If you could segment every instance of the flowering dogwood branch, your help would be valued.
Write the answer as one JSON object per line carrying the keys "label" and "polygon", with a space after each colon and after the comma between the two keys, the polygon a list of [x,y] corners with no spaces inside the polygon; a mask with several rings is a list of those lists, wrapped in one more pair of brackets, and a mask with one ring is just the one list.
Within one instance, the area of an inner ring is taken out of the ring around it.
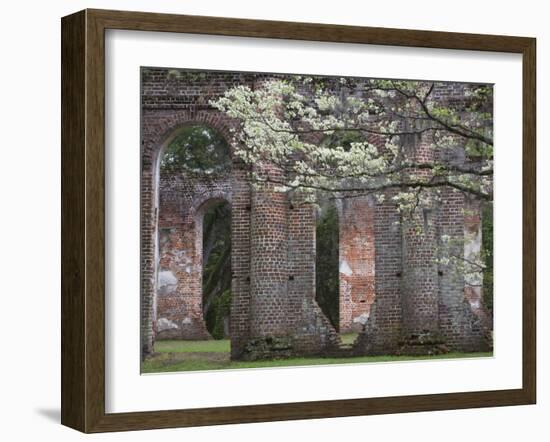
{"label": "flowering dogwood branch", "polygon": [[[439,86],[432,82],[335,78],[328,82],[315,77],[288,77],[264,82],[255,89],[240,85],[228,90],[224,96],[210,104],[240,123],[233,135],[234,155],[251,169],[251,179],[257,182],[276,182],[280,189],[306,192],[323,191],[341,194],[381,194],[391,189],[402,193],[447,187],[484,200],[492,200],[493,151],[492,128],[492,89],[487,86],[463,86],[463,96],[454,102],[437,99],[436,94]],[[411,138],[415,142],[428,136],[431,153],[429,160],[419,160],[410,155]],[[275,180],[263,172],[271,167],[282,171]]]}

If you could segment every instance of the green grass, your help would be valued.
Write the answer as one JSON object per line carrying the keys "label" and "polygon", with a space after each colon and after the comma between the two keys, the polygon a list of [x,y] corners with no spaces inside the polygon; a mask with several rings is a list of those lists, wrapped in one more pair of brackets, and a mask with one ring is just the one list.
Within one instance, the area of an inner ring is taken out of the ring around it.
{"label": "green grass", "polygon": [[177,353],[200,352],[230,353],[230,340],[226,339],[221,340],[214,340],[192,341],[173,340],[159,341],[155,342],[155,352],[160,353]]}
{"label": "green grass", "polygon": [[[207,370],[278,367],[297,366],[326,365],[352,363],[393,362],[402,361],[436,359],[447,359],[481,357],[490,357],[493,353],[451,353],[435,356],[368,356],[341,358],[323,358],[317,357],[259,361],[230,361],[229,356],[230,347],[229,340],[209,340],[207,341],[158,341],[155,345],[155,354],[142,363],[142,373],[148,373]],[[345,339],[352,342],[356,335],[352,339],[348,334]]]}
{"label": "green grass", "polygon": [[348,333],[346,334],[341,334],[340,337],[343,344],[353,344],[358,335],[358,333]]}

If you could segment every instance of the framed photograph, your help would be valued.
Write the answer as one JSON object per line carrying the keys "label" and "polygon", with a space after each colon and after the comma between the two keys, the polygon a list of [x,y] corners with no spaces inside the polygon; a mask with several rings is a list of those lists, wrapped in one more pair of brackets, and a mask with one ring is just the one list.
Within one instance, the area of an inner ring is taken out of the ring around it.
{"label": "framed photograph", "polygon": [[97,10],[87,10],[62,18],[62,423],[84,433],[528,404],[536,401],[535,288],[536,275],[535,38]]}

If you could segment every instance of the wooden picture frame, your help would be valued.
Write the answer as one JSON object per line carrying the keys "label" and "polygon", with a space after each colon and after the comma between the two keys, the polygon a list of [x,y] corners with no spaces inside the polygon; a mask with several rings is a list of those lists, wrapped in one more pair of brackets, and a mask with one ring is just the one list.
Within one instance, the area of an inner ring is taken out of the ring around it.
{"label": "wooden picture frame", "polygon": [[[536,96],[536,42],[533,38],[300,23],[99,10],[84,10],[62,19],[62,413],[62,424],[84,432],[100,432],[301,419],[528,404],[536,401],[536,313],[535,302],[536,280]],[[523,75],[523,328],[523,386],[517,389],[290,403],[109,414],[105,412],[105,94],[105,29],[116,29],[316,41],[515,53],[522,55]]]}

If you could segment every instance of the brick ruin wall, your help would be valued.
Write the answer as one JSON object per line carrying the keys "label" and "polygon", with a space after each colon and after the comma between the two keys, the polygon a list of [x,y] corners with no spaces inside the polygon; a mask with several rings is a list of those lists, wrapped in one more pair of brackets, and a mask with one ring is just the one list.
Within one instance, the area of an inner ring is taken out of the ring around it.
{"label": "brick ruin wall", "polygon": [[340,282],[339,315],[339,333],[361,332],[369,318],[371,305],[374,301],[375,293],[375,260],[374,227],[375,201],[370,197],[357,197],[338,200],[339,229],[339,278]]}
{"label": "brick ruin wall", "polygon": [[[482,290],[478,280],[474,286],[463,273],[457,272],[449,257],[462,257],[466,260],[475,260],[481,252],[481,206],[479,201],[472,201],[460,193],[448,188],[442,188],[439,199],[429,201],[415,211],[411,218],[401,219],[390,200],[392,195],[386,195],[385,202],[377,204],[374,227],[375,249],[375,298],[365,332],[360,335],[355,345],[357,354],[387,354],[389,349],[395,349],[396,353],[413,354],[435,353],[449,351],[486,351],[492,349],[492,318],[483,305]],[[421,162],[436,160],[462,163],[465,158],[454,158],[452,152],[441,153],[432,148],[433,140],[430,131],[418,135],[409,136],[403,141],[411,158]],[[464,84],[438,84],[433,94],[442,104],[464,99]],[[433,158],[436,153],[447,157]]]}
{"label": "brick ruin wall", "polygon": [[[211,72],[188,72],[163,69],[143,69],[142,74],[142,220],[141,235],[142,257],[142,349],[144,355],[151,353],[155,339],[208,339],[202,309],[202,218],[208,205],[217,201],[225,201],[231,204],[232,282],[232,301],[230,313],[231,354],[233,359],[254,359],[295,355],[331,353],[340,343],[338,335],[315,301],[315,211],[312,205],[291,203],[286,195],[270,188],[251,188],[245,169],[236,161],[228,177],[207,183],[181,175],[159,176],[158,162],[162,152],[181,127],[202,123],[218,131],[228,140],[236,122],[212,108],[208,103],[235,85],[245,84],[253,87],[266,77],[254,74]],[[488,316],[483,308],[480,287],[472,287],[436,261],[434,255],[442,234],[458,239],[469,238],[465,256],[479,252],[481,226],[478,207],[464,215],[464,196],[448,190],[442,202],[419,212],[418,217],[403,224],[390,194],[383,203],[367,197],[338,200],[340,254],[340,331],[362,331],[353,348],[354,354],[372,354],[419,351],[419,341],[427,345],[445,345],[448,349],[470,351],[487,349]],[[410,147],[419,155],[428,152],[429,139],[418,137],[409,141]],[[420,237],[414,233],[418,224],[429,227]]]}
{"label": "brick ruin wall", "polygon": [[231,185],[229,177],[212,182],[206,182],[179,174],[160,173],[159,212],[159,259],[157,291],[156,339],[209,339],[210,337],[204,322],[202,297],[203,241],[202,227],[205,213],[212,204],[222,201],[231,203]]}
{"label": "brick ruin wall", "polygon": [[181,174],[159,174],[159,162],[163,151],[181,128],[191,125],[202,124],[218,130],[228,141],[235,122],[210,107],[209,100],[217,98],[233,85],[246,84],[252,87],[262,78],[255,75],[216,73],[176,73],[170,70],[144,69],[142,73],[142,238],[142,348],[144,354],[151,353],[155,339],[208,339],[202,307],[202,219],[209,202],[226,201],[231,204],[232,280],[232,303],[230,311],[231,352],[234,358],[259,358],[269,355],[285,356],[296,353],[317,353],[338,339],[336,332],[315,302],[315,234],[315,213],[312,205],[291,209],[287,195],[271,190],[252,190],[247,178],[247,173],[237,162],[225,179],[207,183]]}

